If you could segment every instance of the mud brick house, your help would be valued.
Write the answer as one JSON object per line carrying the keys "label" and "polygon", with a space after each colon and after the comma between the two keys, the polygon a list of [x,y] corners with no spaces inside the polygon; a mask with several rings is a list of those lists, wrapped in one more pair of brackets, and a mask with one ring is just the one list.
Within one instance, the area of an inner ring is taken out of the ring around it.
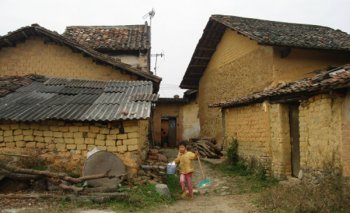
{"label": "mud brick house", "polygon": [[228,138],[237,138],[239,143],[239,156],[248,159],[253,157],[262,163],[277,177],[293,176],[298,177],[316,172],[320,173],[330,166],[343,172],[344,176],[350,176],[350,130],[349,103],[350,64],[315,75],[311,77],[286,83],[281,83],[275,87],[266,89],[252,94],[212,105],[212,107],[218,107],[222,108],[224,135]]}
{"label": "mud brick house", "polygon": [[[16,91],[3,98],[0,112],[4,116],[0,120],[0,151],[6,151],[11,148],[27,150],[32,147],[46,152],[45,157],[52,160],[55,165],[67,166],[72,170],[85,156],[87,151],[95,146],[116,153],[128,167],[130,172],[134,173],[138,163],[143,157],[142,151],[150,130],[150,123],[149,119],[153,94],[158,92],[161,79],[146,70],[140,70],[146,61],[140,59],[140,66],[133,66],[122,62],[121,58],[115,57],[116,52],[105,51],[98,47],[114,48],[120,45],[126,50],[122,53],[126,55],[129,50],[139,48],[140,53],[144,54],[142,48],[149,48],[149,41],[141,39],[140,35],[148,34],[149,27],[143,26],[146,32],[135,35],[132,30],[123,31],[122,37],[105,38],[116,34],[103,34],[95,38],[101,42],[95,42],[96,46],[80,43],[82,39],[78,36],[68,37],[68,30],[64,36],[33,23],[33,25],[18,29],[0,37],[0,75],[4,79],[1,83],[1,90]],[[11,82],[15,85],[21,85],[22,80],[9,80],[5,78],[16,79],[24,79],[23,82],[29,82],[25,88],[12,89]],[[43,75],[46,80],[39,81],[34,77],[25,77],[24,76]],[[19,96],[17,101],[13,102],[7,97]],[[22,94],[29,94],[26,99]]]}
{"label": "mud brick house", "polygon": [[149,141],[151,106],[153,102],[157,100],[158,95],[154,93],[152,82],[148,81],[105,81],[59,78],[48,78],[36,75],[30,75],[22,77],[0,77],[0,151],[12,153],[31,153],[36,151],[55,166],[62,167],[69,171],[78,170],[86,156],[87,152],[95,147],[101,150],[107,150],[117,155],[127,167],[130,175],[136,174],[139,165],[146,155]]}
{"label": "mud brick house", "polygon": [[168,147],[176,147],[179,142],[183,140],[188,140],[191,138],[197,138],[199,135],[198,105],[196,100],[197,96],[196,97],[197,92],[194,90],[189,90],[184,93],[184,98],[175,97],[173,98],[159,98],[157,102],[153,117],[153,132],[154,144],[159,146]]}
{"label": "mud brick house", "polygon": [[150,72],[150,56],[151,50],[150,39],[151,33],[150,28],[146,21],[144,25],[135,25],[113,26],[68,26],[63,34],[66,37],[70,38],[78,43],[102,53],[121,60],[121,62],[128,64],[145,72]]}
{"label": "mud brick house", "polygon": [[209,20],[197,45],[182,81],[180,87],[186,89],[198,89],[198,101],[201,136],[214,137],[219,141],[223,140],[222,114],[219,108],[209,108],[208,105],[231,99],[248,95],[254,92],[260,91],[267,87],[276,85],[282,82],[288,82],[312,76],[319,71],[332,67],[337,67],[348,63],[350,59],[350,36],[344,32],[321,26],[278,22],[222,15],[212,15]]}
{"label": "mud brick house", "polygon": [[[0,37],[0,76],[8,76],[32,74],[37,74],[52,77],[74,78],[96,80],[144,80],[151,81],[156,91],[158,91],[161,79],[149,72],[143,71],[128,64],[122,62],[119,58],[102,53],[94,50],[95,46],[90,47],[83,44],[79,43],[70,37],[61,35],[36,24],[30,26],[24,27]],[[146,41],[140,40],[126,42],[125,37],[130,38],[126,34],[120,44],[127,50],[128,45],[133,47],[141,45]],[[106,38],[104,34],[99,37]],[[111,46],[116,45],[116,43],[112,43]],[[106,41],[113,41],[112,37],[111,39]]]}

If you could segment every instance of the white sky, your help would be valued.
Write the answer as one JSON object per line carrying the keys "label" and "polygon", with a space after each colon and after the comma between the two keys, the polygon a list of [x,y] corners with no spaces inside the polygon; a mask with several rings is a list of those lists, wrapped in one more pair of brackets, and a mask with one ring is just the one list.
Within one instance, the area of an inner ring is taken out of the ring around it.
{"label": "white sky", "polygon": [[[143,24],[145,20],[141,18],[154,7],[156,14],[152,22],[152,53],[164,52],[165,56],[162,60],[158,58],[157,75],[163,78],[160,93],[164,97],[170,97],[176,94],[182,95],[183,91],[178,88],[198,41],[211,14],[222,14],[289,22],[323,25],[350,33],[350,0],[175,0],[171,1],[165,0],[51,0],[0,0],[1,13],[0,35],[4,35],[8,32],[33,23],[37,23],[46,28],[62,33],[67,25],[120,25]],[[154,67],[154,60],[152,60],[152,71]]]}

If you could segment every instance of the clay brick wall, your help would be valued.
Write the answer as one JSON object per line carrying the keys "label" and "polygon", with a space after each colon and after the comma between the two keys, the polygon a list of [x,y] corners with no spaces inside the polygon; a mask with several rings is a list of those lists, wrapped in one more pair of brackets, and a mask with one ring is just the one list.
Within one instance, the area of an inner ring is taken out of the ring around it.
{"label": "clay brick wall", "polygon": [[106,150],[116,154],[124,163],[128,167],[130,174],[136,174],[140,162],[144,160],[145,154],[142,154],[148,146],[148,120],[141,120],[137,121],[125,121],[117,123],[85,123],[77,122],[49,121],[34,123],[4,123],[0,124],[0,148],[2,152],[7,152],[24,153],[36,150],[40,151],[42,157],[57,166],[63,166],[68,170],[74,170],[81,167],[83,161],[86,157],[87,152],[95,147],[101,150]]}
{"label": "clay brick wall", "polygon": [[342,131],[342,110],[343,98],[337,97],[332,98],[328,95],[318,95],[307,100],[301,103],[299,110],[300,146],[300,161],[301,169],[305,171],[312,170],[323,170],[325,166],[329,165],[331,163],[336,168],[341,168],[341,153]]}
{"label": "clay brick wall", "polygon": [[0,76],[9,75],[23,75],[35,73],[51,77],[78,78],[81,79],[104,80],[136,80],[136,77],[127,74],[115,69],[110,66],[102,65],[98,65],[89,57],[85,57],[80,53],[73,53],[71,49],[67,47],[52,43],[45,43],[40,37],[33,37],[28,39],[23,43],[19,43],[13,48],[4,48],[0,50]]}
{"label": "clay brick wall", "polygon": [[272,151],[271,169],[272,175],[275,177],[284,178],[291,175],[291,149],[290,138],[289,115],[289,110],[288,105],[282,104],[271,104],[269,108],[269,117],[271,137],[271,153]]}
{"label": "clay brick wall", "polygon": [[272,58],[273,52],[271,47],[260,46],[255,42],[231,30],[227,30],[224,34],[203,75],[200,80],[198,97],[201,136],[214,137],[220,142],[223,136],[222,127],[222,118],[220,110],[216,108],[209,108],[208,104],[215,103],[236,97],[243,96],[262,89],[271,84],[272,80]]}
{"label": "clay brick wall", "polygon": [[266,104],[254,104],[256,105],[226,109],[224,118],[225,122],[225,133],[226,143],[229,143],[235,137],[238,141],[238,148],[239,156],[247,160],[254,158],[260,162],[264,166],[268,167],[271,160],[270,143],[270,137],[269,116],[268,109]]}

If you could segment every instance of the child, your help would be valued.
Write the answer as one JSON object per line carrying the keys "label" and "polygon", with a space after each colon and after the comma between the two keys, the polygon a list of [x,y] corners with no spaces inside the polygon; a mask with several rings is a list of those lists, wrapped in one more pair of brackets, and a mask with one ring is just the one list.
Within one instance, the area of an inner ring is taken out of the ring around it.
{"label": "child", "polygon": [[183,199],[187,195],[185,185],[187,183],[188,192],[188,196],[191,198],[193,197],[192,178],[192,174],[194,170],[192,163],[192,159],[193,160],[197,159],[198,153],[198,152],[192,153],[194,152],[188,151],[187,152],[186,143],[184,142],[180,142],[178,148],[179,146],[179,152],[177,158],[174,160],[176,164],[179,164],[180,170],[180,182],[182,190],[182,195]]}

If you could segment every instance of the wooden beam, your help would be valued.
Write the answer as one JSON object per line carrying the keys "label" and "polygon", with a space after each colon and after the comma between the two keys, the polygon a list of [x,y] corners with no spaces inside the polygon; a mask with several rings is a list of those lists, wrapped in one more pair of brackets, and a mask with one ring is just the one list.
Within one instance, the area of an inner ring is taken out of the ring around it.
{"label": "wooden beam", "polygon": [[217,49],[213,48],[201,47],[198,47],[198,50],[209,51],[214,51]]}
{"label": "wooden beam", "polygon": [[193,57],[193,59],[202,60],[208,60],[208,61],[212,58],[210,57]]}
{"label": "wooden beam", "polygon": [[207,65],[189,65],[189,67],[207,67]]}

